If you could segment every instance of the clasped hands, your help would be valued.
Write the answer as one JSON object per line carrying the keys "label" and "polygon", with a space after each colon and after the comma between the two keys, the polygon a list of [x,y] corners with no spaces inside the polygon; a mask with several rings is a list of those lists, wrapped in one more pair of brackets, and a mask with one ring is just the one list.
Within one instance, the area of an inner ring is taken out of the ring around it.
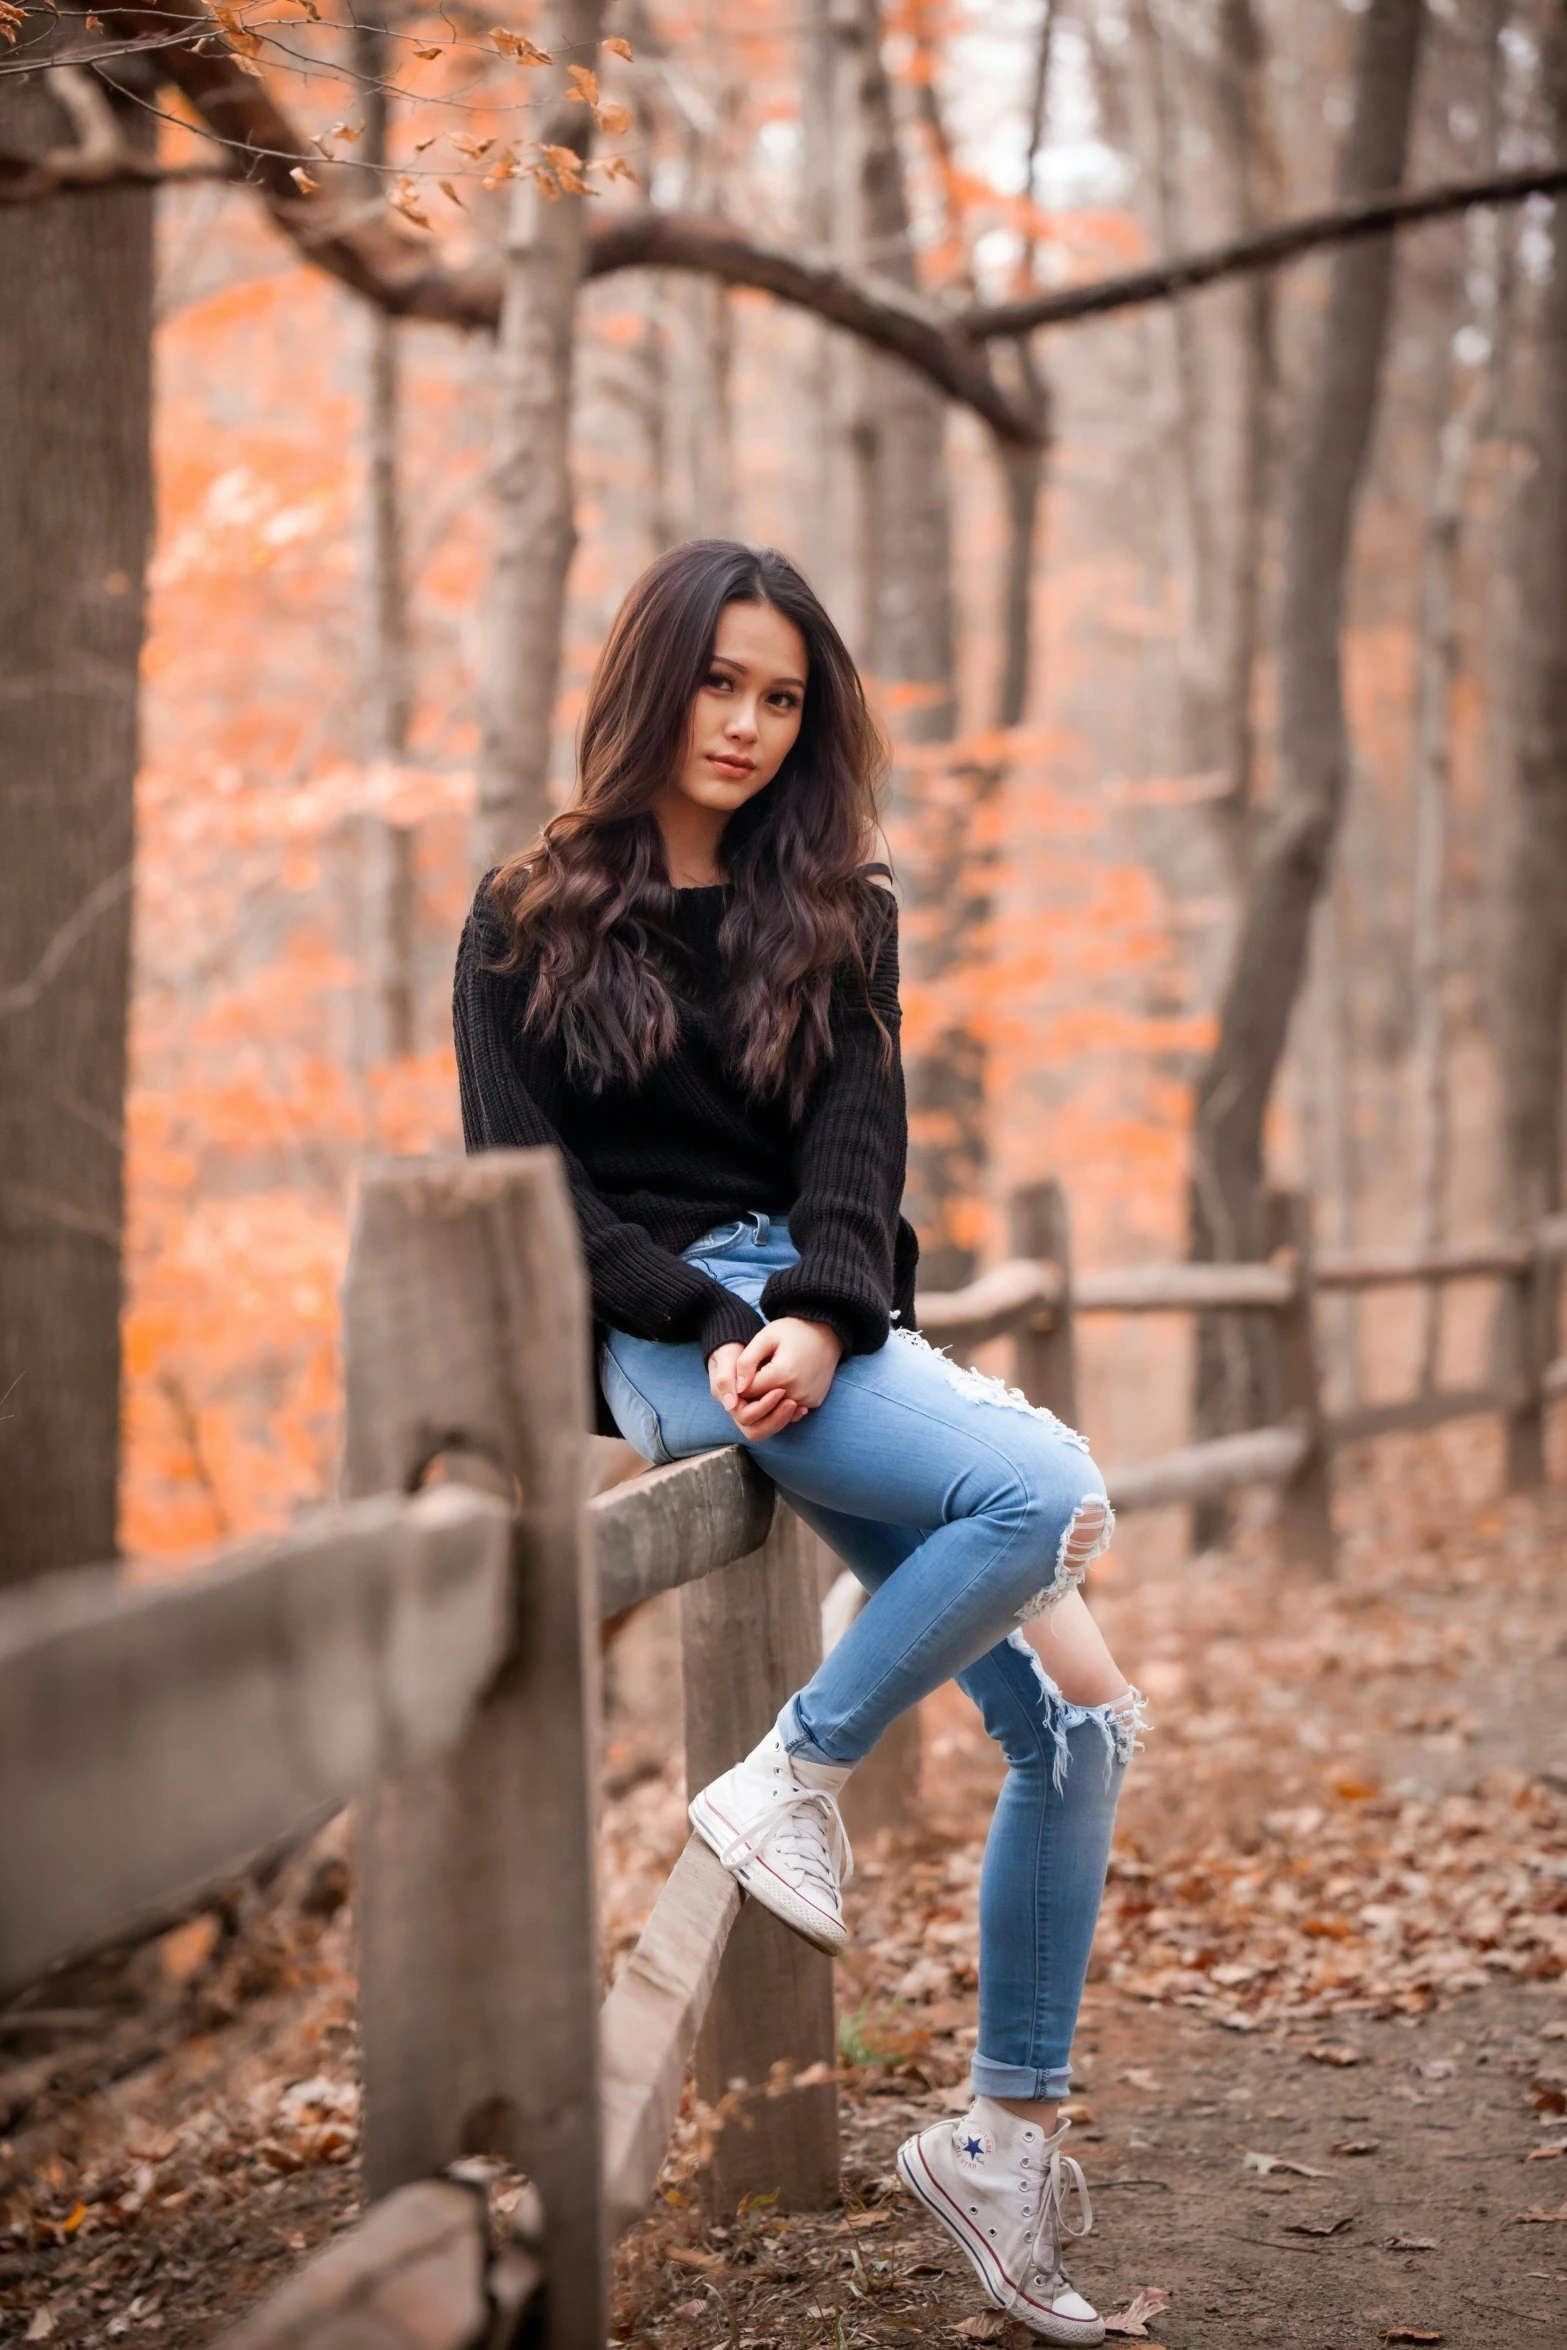
{"label": "clasped hands", "polygon": [[776,1435],[820,1405],[827,1395],[844,1346],[828,1324],[786,1315],[768,1324],[743,1347],[732,1342],[718,1346],[708,1358],[710,1390],[747,1442]]}

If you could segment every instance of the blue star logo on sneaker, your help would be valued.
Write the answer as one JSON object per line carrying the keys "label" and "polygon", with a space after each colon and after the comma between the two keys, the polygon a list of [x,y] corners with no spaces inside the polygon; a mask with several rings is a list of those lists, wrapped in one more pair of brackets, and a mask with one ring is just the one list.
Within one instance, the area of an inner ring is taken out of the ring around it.
{"label": "blue star logo on sneaker", "polygon": [[954,2137],[955,2148],[959,2161],[965,2169],[976,2170],[983,2167],[987,2159],[994,2151],[994,2141],[987,2133],[973,2128],[960,2126]]}

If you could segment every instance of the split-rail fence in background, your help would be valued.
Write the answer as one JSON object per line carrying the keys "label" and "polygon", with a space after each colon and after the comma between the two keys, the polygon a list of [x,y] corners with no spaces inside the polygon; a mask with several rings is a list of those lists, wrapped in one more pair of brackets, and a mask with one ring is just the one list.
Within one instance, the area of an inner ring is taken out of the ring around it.
{"label": "split-rail fence in background", "polygon": [[[679,1588],[687,1774],[699,1785],[746,1751],[820,1655],[820,1563],[811,1539],[739,1448],[651,1471],[589,1501],[589,1312],[569,1197],[553,1152],[397,1164],[366,1179],[346,1287],[346,1499],[277,1541],[233,1549],[175,1583],[126,1589],[106,1567],[59,1575],[8,1598],[0,1623],[0,1985],[14,1989],[143,1922],[355,1800],[366,2215],[279,2288],[229,2338],[236,2350],[501,2350],[524,2330],[551,2350],[603,2350],[609,2243],[647,2208],[693,2057],[702,2096],[717,2110],[708,2179],[716,2202],[776,2190],[783,2208],[823,2207],[838,2193],[831,1964],[752,1904],[699,1841],[688,1843],[606,2000],[600,1988],[593,1864],[600,1624],[657,1594]],[[1119,1510],[1194,1502],[1261,1482],[1281,1489],[1283,1542],[1303,1563],[1331,1566],[1330,1458],[1335,1445],[1476,1410],[1505,1413],[1513,1482],[1538,1476],[1546,1398],[1567,1392],[1567,1362],[1545,1360],[1567,1218],[1525,1244],[1313,1261],[1305,1202],[1274,1202],[1276,1251],[1266,1262],[1073,1273],[1063,1193],[1047,1182],[1013,1201],[1013,1258],[960,1293],[922,1300],[923,1328],[960,1355],[1010,1335],[1022,1389],[1071,1419],[1074,1321],[1083,1313],[1243,1310],[1273,1319],[1280,1422],[1108,1475]],[[1482,1276],[1507,1284],[1507,1361],[1495,1387],[1330,1417],[1322,1409],[1312,1318],[1319,1291]],[[486,2186],[497,2157],[532,2182],[504,2231],[493,2228]]]}

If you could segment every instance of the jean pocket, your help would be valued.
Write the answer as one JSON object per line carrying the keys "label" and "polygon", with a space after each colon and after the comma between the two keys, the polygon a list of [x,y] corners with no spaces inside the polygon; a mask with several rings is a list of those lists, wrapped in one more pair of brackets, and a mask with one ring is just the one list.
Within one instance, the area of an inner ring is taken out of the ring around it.
{"label": "jean pocket", "polygon": [[632,1383],[615,1357],[607,1343],[600,1355],[600,1375],[606,1399],[622,1435],[638,1454],[653,1465],[668,1465],[673,1457],[665,1445],[659,1416],[654,1408]]}
{"label": "jean pocket", "polygon": [[702,1235],[681,1252],[683,1259],[688,1262],[699,1263],[708,1256],[726,1254],[751,1234],[753,1227],[747,1219],[739,1219],[712,1229]]}

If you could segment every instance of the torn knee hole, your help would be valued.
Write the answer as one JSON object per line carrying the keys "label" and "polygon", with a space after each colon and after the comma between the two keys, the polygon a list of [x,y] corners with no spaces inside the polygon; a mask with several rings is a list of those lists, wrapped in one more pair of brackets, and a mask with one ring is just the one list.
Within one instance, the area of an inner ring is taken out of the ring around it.
{"label": "torn knee hole", "polygon": [[1058,1579],[1068,1576],[1073,1583],[1080,1581],[1089,1566],[1108,1546],[1113,1532],[1114,1518],[1108,1502],[1103,1496],[1091,1495],[1079,1502],[1063,1534],[1058,1554]]}

